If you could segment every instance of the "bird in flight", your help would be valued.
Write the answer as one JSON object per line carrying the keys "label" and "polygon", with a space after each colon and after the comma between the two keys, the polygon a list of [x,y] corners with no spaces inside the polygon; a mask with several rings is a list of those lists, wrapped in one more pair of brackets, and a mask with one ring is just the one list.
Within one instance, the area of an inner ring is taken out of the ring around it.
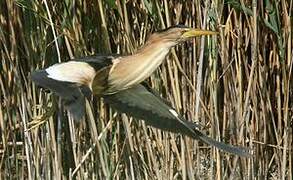
{"label": "bird in flight", "polygon": [[81,120],[85,113],[85,97],[92,95],[103,97],[104,101],[117,110],[138,119],[143,119],[149,125],[162,130],[183,134],[230,153],[241,156],[251,156],[246,148],[238,147],[214,140],[199,131],[199,127],[194,123],[186,120],[173,108],[153,90],[142,82],[147,78],[161,65],[171,48],[194,37],[204,35],[214,35],[218,34],[217,32],[191,28],[183,26],[174,26],[169,28],[159,31],[151,35],[144,45],[131,55],[101,55],[85,57],[53,65],[43,70],[38,70],[32,73],[31,79],[39,86],[49,89],[61,97],[65,107],[75,120]]}

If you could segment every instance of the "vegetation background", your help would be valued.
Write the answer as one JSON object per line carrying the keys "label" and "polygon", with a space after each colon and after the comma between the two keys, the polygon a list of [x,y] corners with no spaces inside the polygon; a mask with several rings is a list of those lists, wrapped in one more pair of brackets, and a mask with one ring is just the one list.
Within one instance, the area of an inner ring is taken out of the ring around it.
{"label": "vegetation background", "polygon": [[[0,0],[0,54],[1,58],[0,75],[0,177],[4,179],[293,179],[292,160],[292,125],[293,113],[292,66],[293,62],[292,49],[292,0],[217,0],[213,1],[189,0],[65,0],[61,1],[47,0]],[[242,158],[225,153],[181,135],[165,132],[145,126],[144,122],[117,113],[97,98],[87,104],[87,116],[81,124],[77,125],[67,117],[59,101],[50,93],[46,93],[31,82],[30,75],[33,70],[45,68],[55,63],[78,57],[100,53],[112,53],[127,54],[132,53],[145,42],[150,33],[177,24],[219,31],[220,36],[199,38],[174,48],[162,66],[147,81],[174,105],[188,120],[201,123],[205,128],[205,133],[216,139],[235,145],[248,147],[254,151],[253,158]]]}

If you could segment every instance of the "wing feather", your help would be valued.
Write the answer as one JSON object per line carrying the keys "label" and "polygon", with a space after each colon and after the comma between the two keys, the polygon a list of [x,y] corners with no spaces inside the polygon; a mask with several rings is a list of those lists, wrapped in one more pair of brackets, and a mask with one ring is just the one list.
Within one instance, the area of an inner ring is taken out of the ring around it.
{"label": "wing feather", "polygon": [[[85,112],[85,97],[90,97],[92,93],[91,88],[91,84],[96,74],[101,74],[100,70],[111,66],[112,62],[116,55],[111,56],[107,55],[97,55],[95,56],[91,56],[80,58],[74,59],[71,61],[56,64],[51,66],[44,70],[39,70],[32,73],[31,77],[34,82],[38,85],[45,88],[49,89],[61,97],[67,110],[71,113],[75,120],[80,120],[84,116]],[[104,81],[106,82],[101,83],[102,88],[106,85],[107,75],[104,74]]]}
{"label": "wing feather", "polygon": [[195,139],[200,140],[208,144],[216,147],[227,152],[241,156],[250,156],[249,152],[244,148],[234,146],[217,141],[205,135],[199,131],[195,123],[186,120],[180,115],[176,111],[176,110],[169,106],[158,96],[154,94],[142,85],[138,85],[129,89],[121,91],[115,94],[104,96],[104,100],[116,109],[132,116],[139,119],[144,119],[147,124],[152,126],[163,130],[181,134],[186,135]]}
{"label": "wing feather", "polygon": [[87,92],[87,96],[89,91],[85,91],[86,87],[80,86],[79,86],[75,83],[60,81],[48,77],[49,74],[44,70],[40,70],[32,73],[31,77],[34,82],[38,85],[44,88],[50,89],[52,91],[62,98],[64,104],[66,109],[68,110],[75,120],[79,120],[84,116],[85,110],[85,98],[82,92]]}

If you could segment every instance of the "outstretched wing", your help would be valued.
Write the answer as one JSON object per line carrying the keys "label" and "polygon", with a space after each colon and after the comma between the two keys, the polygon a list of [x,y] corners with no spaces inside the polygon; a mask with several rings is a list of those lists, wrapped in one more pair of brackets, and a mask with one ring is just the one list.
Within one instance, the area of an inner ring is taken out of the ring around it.
{"label": "outstretched wing", "polygon": [[49,89],[61,97],[64,103],[65,107],[71,114],[75,120],[80,120],[84,116],[85,110],[85,99],[84,95],[88,96],[92,95],[90,89],[92,80],[100,69],[111,66],[113,57],[115,56],[100,55],[96,56],[90,56],[73,60],[71,61],[60,63],[53,65],[43,70],[39,70],[32,73],[31,77],[34,82],[41,87]]}
{"label": "outstretched wing", "polygon": [[84,116],[85,110],[85,100],[84,93],[82,93],[82,88],[75,83],[63,81],[59,81],[48,77],[49,74],[44,70],[40,70],[32,73],[31,77],[32,79],[37,85],[47,89],[49,89],[59,96],[60,96],[63,102],[66,109],[68,110],[75,120],[79,120]]}
{"label": "outstretched wing", "polygon": [[136,118],[140,119],[144,119],[147,124],[160,129],[173,132],[182,134],[204,142],[208,144],[216,147],[224,151],[241,156],[250,156],[249,152],[244,148],[237,147],[217,141],[205,135],[199,131],[197,126],[193,123],[186,120],[176,112],[176,110],[166,104],[163,99],[156,95],[151,90],[146,87],[142,85],[138,85],[129,89],[121,91],[115,94],[103,96],[104,100],[108,103],[113,107],[121,112],[128,114]]}

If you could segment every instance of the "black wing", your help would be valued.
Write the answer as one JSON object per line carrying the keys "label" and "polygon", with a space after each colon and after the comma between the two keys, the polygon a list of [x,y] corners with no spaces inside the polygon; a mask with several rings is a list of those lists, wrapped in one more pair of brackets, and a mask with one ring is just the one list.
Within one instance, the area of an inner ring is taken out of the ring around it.
{"label": "black wing", "polygon": [[217,141],[205,135],[199,131],[195,123],[186,120],[181,116],[172,108],[165,103],[160,97],[154,94],[151,90],[147,88],[142,85],[137,85],[132,88],[125,90],[119,92],[115,94],[104,96],[104,100],[108,103],[113,107],[121,112],[126,113],[136,118],[140,119],[144,119],[147,124],[160,129],[173,132],[182,134],[204,142],[208,144],[216,147],[224,151],[241,156],[250,156],[249,152],[244,148],[237,147]]}
{"label": "black wing", "polygon": [[112,54],[106,55],[100,54],[98,55],[89,56],[73,59],[73,61],[85,62],[92,66],[96,70],[98,70],[108,66],[111,66],[112,64],[112,60],[120,56],[117,54]]}
{"label": "black wing", "polygon": [[[75,120],[80,120],[84,116],[85,112],[85,94],[88,98],[91,94],[91,90],[85,85],[86,80],[90,80],[91,76],[88,73],[92,71],[93,75],[98,70],[111,65],[113,60],[118,55],[97,55],[95,56],[91,56],[74,59],[72,61],[56,64],[44,70],[39,70],[32,73],[31,77],[34,82],[41,87],[49,89],[61,97],[64,103],[65,107],[71,114]],[[79,63],[72,63],[74,62],[81,62]]]}
{"label": "black wing", "polygon": [[70,113],[76,121],[80,120],[84,115],[85,111],[85,98],[84,94],[89,96],[90,91],[87,90],[87,88],[76,85],[78,84],[67,82],[59,81],[49,78],[47,72],[44,70],[40,70],[32,73],[31,77],[32,79],[37,85],[47,89],[49,89],[59,96],[60,96],[63,102],[65,107]]}

